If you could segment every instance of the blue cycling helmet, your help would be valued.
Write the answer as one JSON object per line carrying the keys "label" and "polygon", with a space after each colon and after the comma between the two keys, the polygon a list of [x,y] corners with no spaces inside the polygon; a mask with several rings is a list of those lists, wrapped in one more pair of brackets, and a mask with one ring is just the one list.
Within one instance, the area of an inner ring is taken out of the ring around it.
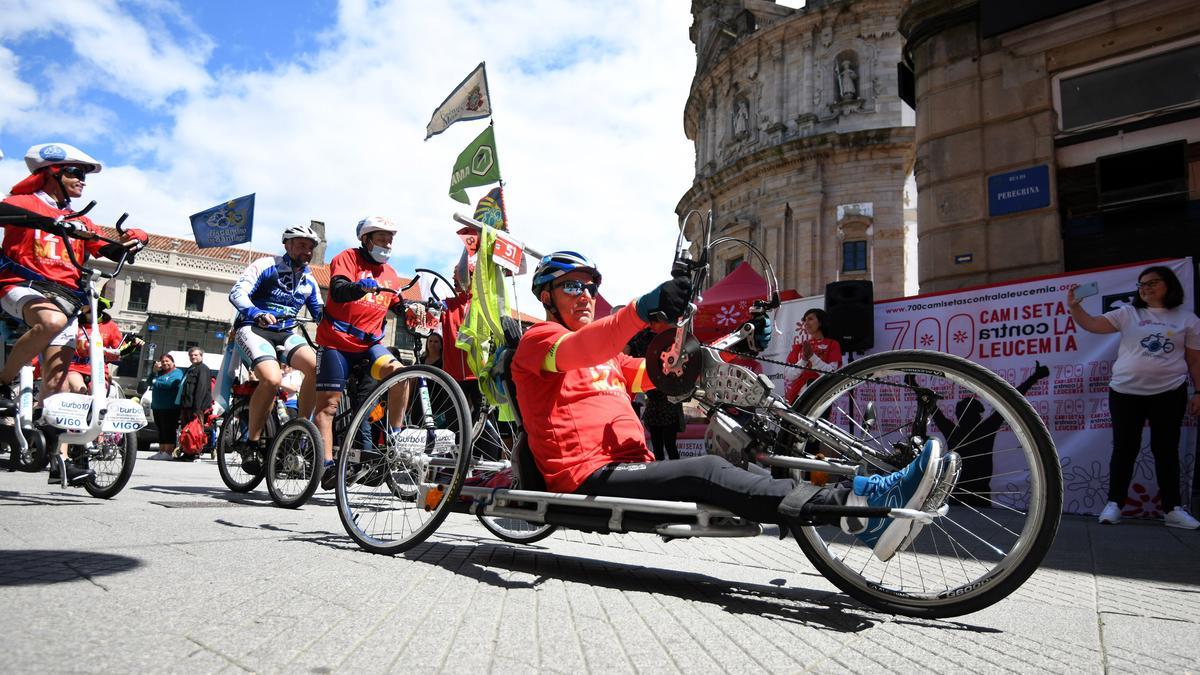
{"label": "blue cycling helmet", "polygon": [[545,256],[540,261],[533,275],[532,288],[534,294],[537,298],[543,289],[555,280],[569,273],[577,271],[585,271],[590,272],[595,283],[601,283],[602,277],[596,265],[584,255],[571,251],[558,251]]}

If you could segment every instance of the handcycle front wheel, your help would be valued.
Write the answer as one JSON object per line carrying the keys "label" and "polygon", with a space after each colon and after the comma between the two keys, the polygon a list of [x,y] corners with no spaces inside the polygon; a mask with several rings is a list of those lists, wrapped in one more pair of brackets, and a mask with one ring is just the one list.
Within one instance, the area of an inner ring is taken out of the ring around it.
{"label": "handcycle front wheel", "polygon": [[303,418],[295,418],[283,425],[271,441],[264,470],[269,494],[275,504],[284,508],[299,508],[314,494],[320,483],[324,456],[321,434],[312,422]]}
{"label": "handcycle front wheel", "polygon": [[[885,461],[874,470],[885,473],[908,462],[912,438],[941,434],[945,449],[961,455],[961,474],[948,502],[949,512],[920,529],[888,562],[878,560],[867,546],[835,525],[800,527],[799,544],[811,563],[831,582],[856,599],[884,611],[919,617],[948,617],[973,612],[993,604],[1013,592],[1034,572],[1050,547],[1058,527],[1062,503],[1061,469],[1052,439],[1037,412],[1013,386],[984,367],[945,353],[910,350],[870,355],[816,381],[798,400],[795,410],[813,419],[828,413],[831,422],[858,437],[881,458],[899,454],[890,467]],[[930,392],[942,401],[941,412],[927,421],[917,414],[919,395]],[[852,463],[854,458],[834,456],[832,460]]]}
{"label": "handcycle front wheel", "polygon": [[103,432],[96,438],[93,450],[80,450],[86,453],[88,467],[94,471],[94,476],[83,484],[86,491],[94,497],[105,499],[110,499],[119,493],[128,482],[132,474],[136,459],[136,440],[134,434],[124,434],[113,432]]}
{"label": "handcycle front wheel", "polygon": [[[264,479],[265,471],[248,472],[243,469],[243,454],[239,449],[247,442],[249,423],[249,398],[243,398],[233,403],[229,409],[222,416],[221,429],[217,439],[216,458],[219,472],[223,482],[231,491],[244,493],[253,490]],[[268,414],[264,422],[263,436],[269,438],[275,433],[275,421],[273,416]]]}
{"label": "handcycle front wheel", "polygon": [[403,552],[421,543],[438,528],[457,502],[470,459],[472,425],[466,399],[457,383],[440,369],[417,364],[403,369],[379,383],[359,405],[342,440],[337,459],[335,489],[339,516],[346,530],[359,546],[374,553],[391,554]]}

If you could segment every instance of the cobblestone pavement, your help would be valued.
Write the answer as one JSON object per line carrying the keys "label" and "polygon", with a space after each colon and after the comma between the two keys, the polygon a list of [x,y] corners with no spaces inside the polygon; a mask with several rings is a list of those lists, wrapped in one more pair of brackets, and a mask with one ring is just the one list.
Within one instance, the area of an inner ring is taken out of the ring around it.
{"label": "cobblestone pavement", "polygon": [[844,596],[816,573],[790,539],[664,541],[649,535],[595,535],[561,531],[532,547],[499,542],[470,517],[453,515],[432,539],[402,557],[365,554],[344,534],[328,492],[297,512],[273,508],[263,488],[244,495],[226,492],[211,461],[189,464],[147,461],[144,454],[126,491],[110,502],[45,485],[44,475],[0,473],[0,594],[5,672],[563,672],[705,672],[763,670],[773,672],[1195,672],[1200,657],[1200,535],[1142,521],[1101,527],[1088,518],[1067,517],[1044,567],[1010,598],[984,611],[952,620],[916,620],[877,613]]}

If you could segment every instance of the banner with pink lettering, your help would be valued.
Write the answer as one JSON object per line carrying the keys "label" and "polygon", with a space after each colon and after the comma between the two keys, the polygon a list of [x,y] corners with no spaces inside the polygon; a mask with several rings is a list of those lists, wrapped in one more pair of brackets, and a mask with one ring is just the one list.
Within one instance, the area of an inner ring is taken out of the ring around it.
{"label": "banner with pink lettering", "polygon": [[[1151,263],[1144,263],[880,302],[875,305],[875,351],[916,348],[944,351],[983,364],[1016,386],[1033,375],[1038,364],[1049,367],[1049,375],[1032,386],[1026,395],[1047,425],[1055,441],[1063,469],[1065,513],[1097,514],[1107,501],[1111,439],[1111,425],[1108,408],[1108,385],[1120,338],[1119,334],[1090,334],[1074,324],[1067,307],[1067,288],[1096,281],[1099,293],[1082,301],[1085,311],[1096,316],[1133,301],[1139,272]],[[1132,517],[1162,517],[1162,511],[1147,427],[1123,514]],[[1185,504],[1189,499],[1195,460],[1196,418],[1185,417],[1180,447],[1182,494]],[[1194,268],[1191,259],[1174,259],[1152,263],[1166,265],[1178,276],[1185,290],[1184,308],[1195,310],[1192,295]],[[955,401],[942,401],[943,412],[952,417]]]}

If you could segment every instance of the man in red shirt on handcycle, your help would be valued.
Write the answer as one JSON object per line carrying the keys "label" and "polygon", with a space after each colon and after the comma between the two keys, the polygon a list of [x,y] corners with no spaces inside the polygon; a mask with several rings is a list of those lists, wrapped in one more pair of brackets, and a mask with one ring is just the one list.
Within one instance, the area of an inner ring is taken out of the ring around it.
{"label": "man in red shirt on handcycle", "polygon": [[[614,497],[706,502],[758,523],[775,522],[788,529],[812,523],[833,524],[840,520],[842,528],[870,546],[881,560],[887,560],[915,537],[921,525],[912,520],[884,518],[858,519],[814,517],[805,506],[821,504],[920,509],[938,474],[925,468],[941,460],[939,442],[929,441],[918,458],[902,470],[888,475],[856,476],[848,486],[826,487],[749,472],[713,454],[657,463],[646,445],[645,431],[632,408],[630,394],[653,387],[645,372],[645,360],[624,355],[621,348],[658,313],[672,324],[686,311],[692,289],[687,276],[677,276],[608,317],[595,319],[595,299],[602,276],[593,262],[578,253],[562,251],[543,257],[533,275],[533,291],[547,310],[548,320],[531,327],[520,340],[511,370],[533,457],[550,491]],[[754,338],[762,348],[769,339],[769,326],[761,320]]]}
{"label": "man in red shirt on handcycle", "polygon": [[[324,473],[321,479],[323,489],[332,489],[336,476],[333,466],[333,421],[351,369],[365,358],[370,364],[370,377],[382,381],[403,366],[382,343],[384,323],[389,311],[404,312],[405,306],[399,291],[401,285],[399,276],[387,262],[397,228],[393,222],[377,215],[359,221],[355,231],[361,246],[340,252],[330,263],[330,292],[315,336],[320,349],[317,356],[315,425],[321,433],[324,446]],[[388,418],[392,428],[398,428],[407,402],[407,389],[395,386],[388,394]],[[414,302],[413,311],[421,311],[424,307]]]}
{"label": "man in red shirt on handcycle", "polygon": [[[81,273],[71,262],[63,246],[70,246],[80,264],[89,256],[101,255],[118,260],[124,251],[137,252],[145,246],[148,239],[145,231],[129,228],[120,234],[121,245],[108,244],[90,237],[100,234],[99,228],[86,216],[58,223],[47,229],[5,227],[0,264],[0,309],[25,322],[30,329],[16,341],[0,374],[0,397],[12,399],[11,386],[22,367],[41,354],[42,376],[41,397],[66,391],[68,367],[73,353],[77,327],[77,303],[61,297],[51,297],[33,287],[34,281],[51,281],[70,290],[78,289]],[[31,175],[14,186],[4,202],[50,218],[72,214],[71,200],[82,196],[88,174],[101,172],[102,164],[80,150],[65,143],[47,143],[31,147],[24,158]],[[74,485],[84,481],[93,473],[66,462],[68,483]],[[49,483],[59,482],[57,463],[52,463]],[[72,230],[77,237],[59,236]],[[64,445],[59,451],[66,457]]]}

